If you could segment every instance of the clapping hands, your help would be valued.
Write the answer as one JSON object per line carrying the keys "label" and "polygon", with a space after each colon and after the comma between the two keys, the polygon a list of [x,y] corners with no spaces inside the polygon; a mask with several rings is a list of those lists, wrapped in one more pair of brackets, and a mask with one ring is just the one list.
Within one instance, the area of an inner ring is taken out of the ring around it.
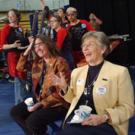
{"label": "clapping hands", "polygon": [[51,79],[52,86],[57,86],[61,89],[65,90],[67,88],[67,84],[65,78],[65,77],[60,71],[59,76],[53,73],[50,73],[49,78],[50,81]]}

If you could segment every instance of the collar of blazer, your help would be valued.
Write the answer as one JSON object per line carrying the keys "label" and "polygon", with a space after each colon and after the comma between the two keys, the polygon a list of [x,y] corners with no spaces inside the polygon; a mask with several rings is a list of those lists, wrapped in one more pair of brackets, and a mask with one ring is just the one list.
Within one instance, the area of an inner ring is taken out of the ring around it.
{"label": "collar of blazer", "polygon": [[[82,94],[84,90],[86,80],[87,76],[88,69],[88,65],[81,68],[83,69],[79,70],[82,72],[79,72],[79,78],[77,80],[76,85],[80,86],[78,87],[76,88],[78,88],[77,92],[78,92],[79,99]],[[96,81],[94,82],[94,86],[98,83],[102,82],[99,80],[108,81],[109,78],[106,72],[109,70],[108,65],[109,62],[105,61],[104,62],[103,66],[102,66]]]}
{"label": "collar of blazer", "polygon": [[[77,99],[71,101],[74,101],[72,102],[68,112],[65,119],[69,116],[74,109],[80,98],[84,90],[86,78],[87,77],[88,65],[85,66],[80,68],[80,69],[76,75],[77,75],[76,78],[78,75],[79,73],[79,77],[78,80],[81,79],[85,80],[84,81],[84,83],[80,86],[75,88],[77,88],[77,94],[75,98]],[[109,69],[110,71],[110,65],[109,63],[111,62],[104,61],[104,63],[100,71],[97,79],[95,83],[94,84],[94,88],[92,89],[95,89],[97,85],[98,85],[102,82],[99,80],[101,80],[105,81],[102,79],[110,79],[108,78],[107,77],[106,71],[107,73]]]}
{"label": "collar of blazer", "polygon": [[104,63],[101,69],[97,78],[97,79],[94,84],[94,87],[93,90],[96,86],[97,85],[101,83],[101,81],[108,81],[109,79],[109,77],[111,73],[108,75],[108,71],[111,70],[110,67],[110,65],[111,63],[107,61],[104,61]]}

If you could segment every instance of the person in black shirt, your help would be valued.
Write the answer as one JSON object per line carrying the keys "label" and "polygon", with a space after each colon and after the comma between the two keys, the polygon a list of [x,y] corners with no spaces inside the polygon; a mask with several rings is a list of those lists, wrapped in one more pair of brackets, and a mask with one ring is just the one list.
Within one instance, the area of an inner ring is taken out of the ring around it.
{"label": "person in black shirt", "polygon": [[85,20],[79,19],[77,17],[77,13],[78,15],[77,9],[73,7],[69,7],[66,11],[66,15],[69,22],[70,23],[66,26],[70,35],[70,40],[72,47],[72,54],[73,52],[74,61],[77,67],[82,63],[83,63],[85,58],[84,57],[83,52],[82,54],[81,43],[81,39],[84,34],[89,31],[93,31],[94,29],[90,23]]}

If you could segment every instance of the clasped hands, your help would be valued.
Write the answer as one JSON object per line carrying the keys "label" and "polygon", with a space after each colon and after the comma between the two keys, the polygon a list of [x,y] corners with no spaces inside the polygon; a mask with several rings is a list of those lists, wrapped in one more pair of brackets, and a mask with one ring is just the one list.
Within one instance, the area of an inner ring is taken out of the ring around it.
{"label": "clasped hands", "polygon": [[86,126],[84,125],[93,126],[97,126],[106,122],[107,122],[108,118],[109,118],[107,114],[100,115],[96,114],[91,114],[90,116],[81,122],[81,125]]}

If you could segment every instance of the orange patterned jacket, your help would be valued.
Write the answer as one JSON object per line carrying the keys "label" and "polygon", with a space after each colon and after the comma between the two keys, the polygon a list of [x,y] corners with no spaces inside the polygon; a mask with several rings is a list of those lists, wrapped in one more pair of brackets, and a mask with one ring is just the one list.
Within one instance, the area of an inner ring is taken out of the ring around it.
{"label": "orange patterned jacket", "polygon": [[[32,63],[32,67],[31,72],[32,70],[32,76],[33,90],[36,97],[38,101],[42,103],[42,104],[45,108],[48,107],[53,107],[62,105],[66,107],[68,107],[68,105],[66,101],[59,95],[60,89],[59,87],[52,86],[51,83],[52,83],[50,79],[49,81],[48,75],[53,72],[57,75],[59,76],[59,74],[61,71],[64,75],[67,82],[68,84],[70,81],[70,70],[68,65],[66,61],[66,60],[61,57],[56,57],[58,58],[52,58],[48,66],[47,67],[46,71],[44,75],[44,78],[42,86],[42,90],[40,94],[38,96],[36,89],[38,85],[43,69],[43,59],[36,58]],[[22,55],[19,60],[19,61],[17,65],[17,70],[21,71],[25,71],[28,70],[26,66],[27,64],[27,57],[25,57]]]}

